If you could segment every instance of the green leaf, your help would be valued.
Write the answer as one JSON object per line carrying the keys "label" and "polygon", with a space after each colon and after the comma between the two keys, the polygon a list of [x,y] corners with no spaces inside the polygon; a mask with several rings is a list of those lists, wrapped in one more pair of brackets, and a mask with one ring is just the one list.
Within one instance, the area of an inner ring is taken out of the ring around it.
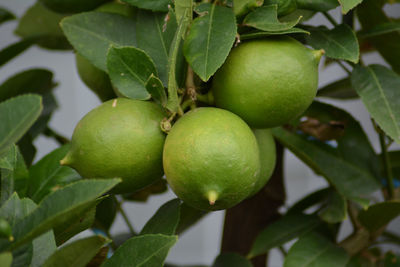
{"label": "green leaf", "polygon": [[59,14],[48,9],[43,5],[39,3],[36,3],[27,10],[20,20],[17,28],[14,32],[20,37],[34,41],[39,45],[45,48],[54,49],[71,49],[70,45],[63,34],[59,25],[60,21],[66,15]]}
{"label": "green leaf", "polygon": [[23,158],[18,148],[14,145],[12,145],[3,159],[1,159],[1,174],[1,203],[3,203],[12,195],[14,191],[22,195],[26,195],[27,182],[29,175]]}
{"label": "green leaf", "polygon": [[114,197],[107,197],[102,200],[96,207],[95,215],[94,228],[99,228],[103,230],[104,231],[108,231],[113,223],[117,213],[117,204]]}
{"label": "green leaf", "polygon": [[207,4],[202,4],[195,9],[203,15],[195,19],[192,24],[188,35],[185,40],[183,50],[186,59],[194,71],[203,81],[207,81],[225,61],[234,43],[237,30],[235,16],[232,9],[215,5]]}
{"label": "green leaf", "polygon": [[101,267],[120,267],[118,266],[131,267],[143,266],[150,267],[156,267],[163,266],[163,264],[170,248],[177,242],[177,236],[168,236],[160,234],[150,234],[146,235],[142,235],[134,237],[128,240],[116,250],[112,257],[107,260]]}
{"label": "green leaf", "polygon": [[326,206],[322,209],[319,215],[322,220],[332,224],[341,222],[346,219],[347,215],[347,203],[345,198],[335,191],[331,191],[327,198],[326,202],[327,202]]}
{"label": "green leaf", "polygon": [[388,135],[398,143],[400,143],[400,110],[398,107],[400,103],[400,91],[397,89],[400,88],[400,76],[386,67],[379,65],[371,65],[367,67],[356,66],[353,71],[351,78],[353,88],[356,90],[371,116],[386,133]]}
{"label": "green leaf", "polygon": [[40,38],[34,37],[29,37],[31,38],[26,38],[21,40],[6,47],[1,50],[0,51],[0,66],[4,65],[12,59],[20,54],[30,47],[32,45],[36,43],[36,41]]}
{"label": "green leaf", "polygon": [[168,10],[168,5],[172,5],[172,0],[122,0],[122,1],[134,6],[135,6],[141,9],[145,9],[153,11],[163,12],[167,12]]}
{"label": "green leaf", "polygon": [[0,85],[0,101],[3,101],[9,98],[17,96],[22,94],[33,93],[44,95],[50,91],[54,86],[53,80],[53,75],[51,71],[45,69],[41,69],[31,69],[20,72],[7,79],[7,80]]}
{"label": "green leaf", "polygon": [[[136,25],[137,46],[142,49],[153,59],[158,71],[159,77],[163,84],[167,85],[168,81],[168,57],[171,45],[177,26],[176,20],[174,14],[171,12],[167,15],[163,13],[155,13],[138,9]],[[168,21],[165,23],[166,16],[168,16]]]}
{"label": "green leaf", "polygon": [[400,31],[400,22],[385,22],[387,23],[382,23],[374,26],[370,29],[366,31],[361,31],[358,35],[362,38],[369,38],[374,37],[385,34],[389,33],[398,32]]}
{"label": "green leaf", "polygon": [[309,208],[324,201],[332,189],[328,187],[329,188],[324,188],[316,191],[308,195],[301,199],[290,207],[286,214],[300,213]]}
{"label": "green leaf", "polygon": [[312,28],[311,27],[307,28],[311,34],[307,38],[307,43],[316,49],[324,49],[327,56],[331,58],[338,59],[347,60],[356,63],[359,61],[359,46],[357,38],[353,30],[346,24],[342,24],[338,26],[331,30],[323,26]]}
{"label": "green leaf", "polygon": [[205,216],[210,213],[205,211],[204,211],[193,208],[184,203],[181,204],[180,212],[180,216],[179,223],[175,232],[179,235],[199,221]]}
{"label": "green leaf", "polygon": [[84,214],[83,214],[78,218],[74,218],[71,220],[65,222],[57,227],[54,228],[54,234],[56,239],[56,243],[58,247],[59,246],[67,241],[79,233],[85,230],[86,230],[92,226],[94,222],[96,213],[96,207],[92,207]]}
{"label": "green leaf", "polygon": [[252,32],[240,35],[240,40],[243,40],[261,38],[266,37],[274,35],[278,35],[297,34],[310,34],[309,32],[300,28],[292,28],[290,29],[281,31],[273,32],[264,31],[262,32]]}
{"label": "green leaf", "polygon": [[350,258],[345,251],[341,248],[337,246],[326,238],[316,233],[312,232],[300,238],[290,249],[285,259],[284,263],[284,267],[299,267],[297,266],[309,267],[313,266],[336,267],[346,266],[346,265]]}
{"label": "green leaf", "polygon": [[38,162],[30,168],[29,173],[30,178],[29,185],[29,191],[28,196],[37,203],[38,203],[46,196],[52,192],[63,186],[81,178],[76,171],[69,167],[60,165],[60,161],[66,154],[70,150],[70,146],[71,145],[67,144],[53,151],[44,157]]}
{"label": "green leaf", "polygon": [[87,0],[83,1],[79,0],[39,0],[40,2],[52,10],[53,10],[60,13],[73,13],[87,11],[94,9],[98,6],[107,1],[108,0]]}
{"label": "green leaf", "polygon": [[[176,20],[179,22],[185,15],[191,22],[193,18],[193,0],[174,0],[175,8]],[[187,14],[185,14],[185,13],[187,9]]]}
{"label": "green leaf", "polygon": [[47,259],[43,266],[44,267],[59,267],[61,262],[63,267],[85,267],[104,245],[108,244],[111,241],[100,236],[93,236],[87,238],[81,239],[73,242],[65,246],[58,250]]}
{"label": "green leaf", "polygon": [[342,13],[345,14],[347,13],[352,9],[362,2],[364,0],[338,0],[342,8]]}
{"label": "green leaf", "polygon": [[163,87],[162,81],[152,74],[151,74],[145,84],[145,87],[147,91],[151,96],[154,101],[164,107],[166,106],[167,102],[167,97],[164,86]]}
{"label": "green leaf", "polygon": [[296,0],[297,8],[302,9],[317,11],[321,12],[325,12],[330,10],[336,8],[339,4],[338,0]]}
{"label": "green leaf", "polygon": [[[372,44],[378,51],[382,56],[392,67],[395,72],[400,73],[400,32],[392,32],[373,37],[367,39],[368,43]],[[386,1],[380,0],[364,0],[362,4],[357,7],[357,17],[360,22],[362,27],[362,31],[368,31],[372,29],[378,25],[385,23],[390,23],[392,20],[388,18],[383,10],[383,6]]]}
{"label": "green leaf", "polygon": [[13,258],[12,257],[12,253],[10,252],[2,252],[4,253],[0,253],[0,261],[2,265],[2,267],[11,267],[12,262]]}
{"label": "green leaf", "polygon": [[300,213],[298,214],[292,214],[286,215],[268,226],[263,230],[259,233],[255,240],[249,253],[248,258],[252,258],[259,255],[267,253],[271,249],[278,246],[282,245],[295,238],[302,235],[307,232],[311,230],[320,224],[320,221],[317,216],[307,215]]}
{"label": "green leaf", "polygon": [[9,11],[4,8],[0,7],[0,24],[1,24],[7,21],[12,20],[16,18],[14,14],[13,14]]}
{"label": "green leaf", "polygon": [[177,112],[179,107],[178,90],[177,77],[176,72],[180,47],[181,41],[182,36],[185,34],[191,20],[191,9],[185,9],[182,17],[178,24],[178,26],[174,36],[174,38],[171,44],[169,56],[168,61],[168,95],[167,108],[172,112]]}
{"label": "green leaf", "polygon": [[150,95],[147,91],[145,86],[148,79],[152,74],[157,75],[157,71],[151,58],[143,51],[134,47],[121,47],[119,48],[111,46],[108,53],[107,60],[107,68],[112,83],[118,92],[122,95],[129,98],[143,100],[149,99]]}
{"label": "green leaf", "polygon": [[171,235],[175,234],[176,229],[179,221],[180,215],[180,199],[173,199],[161,206],[153,216],[146,224],[143,228],[140,234],[142,235],[147,234],[158,234]]}
{"label": "green leaf", "polygon": [[33,253],[31,262],[30,266],[33,267],[41,267],[46,259],[57,249],[53,231],[52,232],[51,230],[46,233],[38,237],[32,241],[33,249]]}
{"label": "green leaf", "polygon": [[215,260],[212,266],[213,267],[232,267],[236,266],[245,267],[251,267],[253,266],[249,260],[239,254],[233,253],[223,253],[225,254],[220,254]]}
{"label": "green leaf", "polygon": [[296,20],[280,22],[277,17],[277,5],[268,5],[270,6],[265,6],[258,8],[254,11],[248,14],[244,19],[243,24],[247,26],[253,27],[260,30],[271,32],[281,31],[288,30],[294,27],[300,21],[301,17],[297,18]]}
{"label": "green leaf", "polygon": [[318,173],[323,175],[328,181],[334,185],[338,192],[347,198],[357,201],[367,196],[371,193],[379,189],[380,185],[372,174],[366,169],[361,167],[353,162],[343,158],[339,153],[327,145],[320,143],[309,141],[298,135],[289,132],[280,128],[273,129],[274,138],[275,137],[298,157]]}
{"label": "green leaf", "polygon": [[66,18],[61,21],[61,26],[64,33],[69,41],[79,53],[87,59],[98,68],[104,71],[107,71],[107,53],[110,46],[112,45],[116,47],[121,46],[131,46],[136,44],[135,21],[127,17],[121,15],[101,12],[88,12],[86,13],[77,14]]}
{"label": "green leaf", "polygon": [[233,0],[233,10],[235,15],[239,17],[246,14],[247,13],[251,10],[256,8],[262,5],[264,1],[254,0]]}
{"label": "green leaf", "polygon": [[92,179],[76,182],[69,185],[50,194],[42,200],[38,207],[33,212],[16,223],[13,232],[15,239],[11,246],[13,248],[20,246],[52,228],[56,228],[60,225],[75,218],[79,218],[97,203],[96,199],[108,191],[118,183],[120,182],[120,179],[108,179],[98,180]]}
{"label": "green leaf", "polygon": [[0,129],[0,158],[7,148],[12,144],[18,141],[33,124],[40,114],[42,110],[42,106],[41,97],[37,95],[23,95],[8,100],[0,103],[0,119],[2,126]]}
{"label": "green leaf", "polygon": [[345,79],[338,80],[334,82],[329,84],[318,90],[317,95],[319,97],[325,97],[344,100],[354,99],[358,98],[358,94],[356,92],[352,87],[350,78],[343,78]]}
{"label": "green leaf", "polygon": [[376,231],[388,224],[392,220],[400,215],[400,202],[396,200],[388,201],[379,203],[372,205],[366,210],[360,211],[358,218],[362,225],[366,227],[370,231]]}

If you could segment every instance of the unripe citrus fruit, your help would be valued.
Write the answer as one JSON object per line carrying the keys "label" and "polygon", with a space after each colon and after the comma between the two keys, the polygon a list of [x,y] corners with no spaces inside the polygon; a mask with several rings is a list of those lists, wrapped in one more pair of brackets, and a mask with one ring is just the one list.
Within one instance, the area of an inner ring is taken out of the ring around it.
{"label": "unripe citrus fruit", "polygon": [[254,128],[267,128],[281,125],[302,114],[312,102],[316,94],[318,82],[318,64],[322,51],[313,51],[307,48],[297,41],[289,37],[273,37],[266,39],[246,42],[233,49],[224,64],[214,76],[212,88],[215,100],[216,106],[229,110],[238,115]]}
{"label": "unripe citrus fruit", "polygon": [[258,179],[250,196],[255,194],[262,189],[269,180],[274,169],[276,161],[276,149],[274,140],[272,135],[269,129],[254,129],[253,132],[257,140],[259,149],[260,157],[260,173]]}
{"label": "unripe citrus fruit", "polygon": [[164,171],[169,184],[178,197],[193,207],[204,210],[217,210],[232,207],[244,199],[252,192],[260,171],[260,162],[257,141],[249,126],[238,116],[228,111],[216,108],[206,107],[208,108],[199,108],[189,112],[179,119],[172,128],[166,139],[163,156]]}
{"label": "unripe citrus fruit", "polygon": [[[76,64],[79,76],[89,89],[95,93],[103,102],[116,97],[109,77],[107,73],[96,67],[80,54],[76,53]],[[110,2],[102,5],[96,9],[96,11],[108,13],[113,13],[129,17],[131,17],[134,15],[135,9],[125,4],[121,3],[114,2]]]}
{"label": "unripe citrus fruit", "polygon": [[162,161],[162,152],[165,139],[165,135],[161,130],[159,125],[165,114],[159,106],[152,102],[118,98],[106,102],[91,111],[77,124],[72,137],[70,150],[60,164],[71,166],[75,169],[85,178],[102,178],[117,177],[122,178],[122,182],[114,189],[114,193],[129,193],[142,188],[152,183],[163,176]]}

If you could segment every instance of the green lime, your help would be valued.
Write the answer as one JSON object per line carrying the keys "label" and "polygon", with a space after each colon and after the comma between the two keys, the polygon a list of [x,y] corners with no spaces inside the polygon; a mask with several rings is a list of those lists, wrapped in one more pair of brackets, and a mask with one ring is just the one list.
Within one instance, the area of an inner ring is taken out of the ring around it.
{"label": "green lime", "polygon": [[166,139],[163,156],[164,171],[169,184],[176,195],[189,205],[202,210],[217,210],[229,208],[239,203],[251,193],[257,180],[260,170],[259,151],[256,138],[247,124],[238,116],[228,111],[210,107],[196,109],[187,113],[174,124]]}
{"label": "green lime", "polygon": [[261,168],[259,177],[250,196],[255,194],[262,189],[269,180],[274,169],[276,161],[276,149],[274,139],[269,129],[254,129],[253,132],[257,140],[260,154],[260,164]]}
{"label": "green lime", "polygon": [[113,192],[118,193],[131,193],[148,185],[161,178],[163,174],[162,163],[162,152],[165,139],[165,135],[161,130],[159,125],[165,114],[159,106],[152,102],[118,98],[106,102],[91,111],[77,124],[72,137],[70,150],[61,162],[62,165],[68,165],[75,169],[85,178],[106,178],[117,177],[122,178],[122,183],[117,186]]}
{"label": "green lime", "polygon": [[254,128],[269,128],[283,124],[303,113],[315,98],[318,82],[318,62],[323,51],[314,51],[307,48],[294,39],[284,36],[246,42],[233,49],[224,64],[216,73],[213,80],[212,90],[215,100],[216,106],[230,111],[238,115]]}
{"label": "green lime", "polygon": [[6,238],[10,241],[13,241],[14,239],[14,237],[12,235],[12,229],[10,225],[7,220],[3,219],[5,218],[0,218],[0,238]]}

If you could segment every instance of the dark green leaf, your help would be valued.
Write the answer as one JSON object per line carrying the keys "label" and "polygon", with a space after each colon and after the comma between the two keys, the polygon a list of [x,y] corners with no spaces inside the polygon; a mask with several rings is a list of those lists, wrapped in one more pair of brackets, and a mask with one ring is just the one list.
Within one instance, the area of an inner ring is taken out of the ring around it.
{"label": "dark green leaf", "polygon": [[155,11],[165,12],[168,11],[168,5],[170,5],[172,4],[172,0],[122,0],[122,1],[137,7],[144,9]]}
{"label": "dark green leaf", "polygon": [[92,207],[84,214],[83,214],[77,218],[74,218],[68,221],[66,221],[62,224],[57,227],[54,228],[54,233],[56,240],[57,247],[64,243],[77,234],[85,230],[86,230],[92,226],[94,222],[96,213],[96,207]]}
{"label": "dark green leaf", "polygon": [[319,190],[312,193],[306,196],[302,199],[297,202],[291,207],[289,209],[286,214],[295,213],[301,213],[307,209],[315,205],[320,203],[326,199],[328,194],[333,189],[329,188],[326,188]]}
{"label": "dark green leaf", "polygon": [[36,42],[36,41],[40,39],[41,38],[35,37],[29,37],[17,42],[10,45],[0,50],[0,66],[2,66],[12,59],[17,56],[23,52]]}
{"label": "dark green leaf", "polygon": [[50,194],[42,200],[39,206],[33,212],[16,223],[13,229],[15,240],[10,247],[15,248],[29,241],[52,228],[56,228],[65,222],[73,220],[75,218],[79,218],[95,205],[97,204],[97,198],[99,197],[108,191],[118,183],[120,182],[120,179],[108,179],[98,180],[93,179],[76,182],[69,185]]}
{"label": "dark green leaf", "polygon": [[277,15],[277,5],[272,5],[268,6],[265,6],[257,9],[246,16],[243,22],[244,25],[256,28],[260,30],[271,32],[281,31],[288,30],[294,27],[300,21],[301,17],[299,17],[295,20],[282,22],[278,20]]}
{"label": "dark green leaf", "polygon": [[69,41],[79,53],[87,59],[94,65],[101,70],[106,71],[107,53],[110,45],[119,46],[131,46],[136,44],[136,37],[135,30],[136,26],[135,21],[127,17],[121,15],[101,12],[88,12],[71,16],[66,18],[61,21],[61,26],[65,34]]}
{"label": "dark green leaf", "polygon": [[350,99],[354,99],[358,98],[358,94],[356,92],[352,87],[350,78],[346,78],[339,80],[329,84],[318,90],[317,95],[317,96],[321,97],[325,97],[344,100]]}
{"label": "dark green leaf", "polygon": [[215,260],[212,266],[213,267],[251,267],[253,266],[249,260],[239,254],[233,253],[223,253],[225,254],[220,254]]}
{"label": "dark green leaf", "polygon": [[57,249],[55,239],[53,232],[54,231],[48,231],[48,232],[38,237],[32,241],[33,249],[33,254],[31,262],[30,267],[42,267],[45,260]]}
{"label": "dark green leaf", "polygon": [[1,170],[1,203],[3,203],[12,195],[14,191],[23,196],[26,194],[27,185],[27,181],[29,176],[24,160],[18,148],[13,144],[8,151],[5,157],[1,161],[2,165],[7,162],[7,168],[4,168],[4,166],[0,166]]}
{"label": "dark green leaf", "polygon": [[0,129],[0,158],[10,145],[18,141],[33,124],[40,114],[42,110],[42,106],[41,97],[37,95],[22,95],[24,96],[19,96],[0,103],[0,119],[2,126]]}
{"label": "dark green leaf", "polygon": [[267,31],[259,32],[253,32],[240,35],[240,39],[243,40],[259,38],[268,37],[268,36],[277,35],[296,34],[311,34],[307,31],[299,28],[292,28],[287,30],[274,32],[265,32]]}
{"label": "dark green leaf", "polygon": [[374,26],[370,29],[367,31],[363,31],[359,33],[359,36],[362,38],[367,38],[374,37],[385,34],[389,33],[398,32],[400,31],[400,22],[385,22],[387,23],[382,23]]}
{"label": "dark green leaf", "polygon": [[262,5],[263,5],[263,1],[265,5],[265,3],[264,1],[252,0],[233,0],[233,10],[236,16],[240,17],[244,15],[250,11]]}
{"label": "dark green leaf", "polygon": [[40,0],[40,2],[47,6],[49,8],[57,12],[62,13],[73,13],[87,11],[91,10],[95,8],[103,3],[107,1],[108,0],[83,0],[85,1],[77,0]]}
{"label": "dark green leaf", "polygon": [[285,216],[271,224],[259,233],[255,240],[249,253],[248,257],[254,257],[266,253],[271,249],[278,246],[282,245],[295,238],[298,237],[311,230],[320,224],[320,220],[315,216],[298,213],[299,214],[290,214]]}
{"label": "dark green leaf", "polygon": [[18,142],[17,144],[23,157],[25,162],[28,167],[31,165],[36,154],[36,149],[34,145],[33,144],[33,139],[29,134],[25,134]]}
{"label": "dark green leaf", "polygon": [[340,3],[336,0],[296,0],[297,6],[297,8],[302,9],[318,11],[323,12],[336,8],[339,4]]}
{"label": "dark green leaf", "polygon": [[180,234],[192,226],[199,221],[205,216],[210,213],[205,211],[204,211],[193,208],[184,203],[181,204],[180,212],[180,216],[179,223],[177,227],[176,232],[178,234]]}
{"label": "dark green leaf", "polygon": [[28,93],[34,93],[38,94],[43,95],[49,92],[54,86],[53,80],[53,75],[51,71],[44,69],[31,69],[18,73],[9,78],[4,82],[0,86],[0,101],[3,101],[9,98]]}
{"label": "dark green leaf", "polygon": [[81,239],[64,246],[49,257],[44,264],[43,267],[59,267],[61,262],[63,267],[85,267],[90,261],[98,252],[103,246],[110,242],[110,241],[100,236],[94,236],[82,239]]}
{"label": "dark green leaf", "polygon": [[12,252],[13,256],[13,261],[11,266],[14,267],[29,266],[30,263],[32,259],[33,253],[33,247],[31,243],[30,243],[20,247]]}
{"label": "dark green leaf", "polygon": [[331,191],[329,195],[327,196],[326,205],[321,211],[319,214],[320,218],[325,221],[332,224],[341,222],[346,219],[347,215],[347,203],[345,198],[335,191]]}
{"label": "dark green leaf", "polygon": [[358,201],[373,192],[379,189],[380,185],[375,178],[369,171],[350,161],[346,160],[337,152],[327,145],[320,143],[309,141],[298,135],[291,133],[280,128],[275,128],[273,131],[274,136],[284,145],[292,151],[297,156],[314,170],[325,177],[335,186],[339,193],[352,200]]}
{"label": "dark green leaf", "polygon": [[111,46],[108,53],[107,60],[107,68],[112,83],[118,92],[122,95],[129,98],[143,100],[149,99],[150,95],[147,91],[145,86],[148,79],[152,74],[157,76],[157,71],[151,58],[143,51],[134,47],[123,47],[119,48]]}
{"label": "dark green leaf", "polygon": [[[160,79],[166,86],[168,82],[168,57],[172,40],[177,27],[176,19],[173,13],[171,12],[167,14],[161,13],[155,13],[143,10],[139,10],[137,14],[136,30],[137,42],[138,47],[142,49],[153,59],[159,74]],[[165,20],[167,15],[168,19],[166,22]]]}
{"label": "dark green leaf", "polygon": [[158,179],[157,181],[150,185],[138,191],[128,194],[123,195],[124,200],[133,201],[146,202],[150,196],[157,194],[161,194],[167,191],[168,190],[167,183],[165,179]]}
{"label": "dark green leaf", "polygon": [[29,197],[37,203],[38,203],[46,196],[52,192],[63,186],[81,178],[76,171],[69,167],[60,165],[60,160],[65,156],[69,149],[71,145],[65,145],[57,149],[47,155],[34,165],[30,168],[29,173],[30,178],[29,187]]}
{"label": "dark green leaf", "polygon": [[2,263],[2,267],[11,267],[12,259],[13,261],[12,257],[12,253],[10,252],[2,252],[4,253],[0,253],[0,262]]}
{"label": "dark green leaf", "polygon": [[191,8],[188,8],[183,11],[184,12],[182,17],[178,24],[178,26],[174,36],[174,38],[171,44],[169,56],[168,61],[168,95],[167,108],[173,112],[177,112],[179,107],[178,91],[177,72],[176,74],[178,62],[181,40],[187,29],[191,20]]}
{"label": "dark green leaf", "polygon": [[194,20],[189,33],[185,40],[183,50],[186,59],[194,71],[203,81],[207,81],[225,61],[234,43],[237,30],[235,16],[231,9],[228,8],[210,4],[202,4],[196,9],[203,16],[200,16]]}
{"label": "dark green leaf", "polygon": [[327,56],[331,58],[338,59],[347,60],[352,62],[357,63],[359,59],[359,47],[357,38],[353,30],[346,24],[342,24],[338,26],[331,30],[323,26],[318,27],[314,28],[307,28],[311,34],[307,38],[307,43],[316,49],[324,49]]}
{"label": "dark green leaf", "polygon": [[114,197],[107,197],[102,200],[96,207],[95,218],[94,227],[100,228],[104,231],[108,231],[113,223],[117,213],[117,204]]}
{"label": "dark green leaf", "polygon": [[342,13],[345,14],[362,2],[364,0],[338,0],[342,7]]}
{"label": "dark green leaf", "polygon": [[378,203],[371,206],[366,210],[362,210],[359,214],[359,220],[368,230],[372,231],[376,231],[383,227],[396,217],[400,215],[400,201],[387,201],[385,202]]}
{"label": "dark green leaf", "polygon": [[151,234],[147,235],[143,235],[134,237],[130,239],[117,249],[111,258],[108,259],[101,267],[117,267],[121,266],[128,267],[144,266],[149,267],[157,267],[162,266],[170,248],[177,242],[177,236],[168,236],[160,234]]}
{"label": "dark green leaf", "polygon": [[353,88],[356,90],[371,116],[386,133],[398,143],[400,143],[400,110],[398,107],[400,103],[400,76],[386,67],[379,65],[371,65],[367,67],[356,67],[353,71],[351,79]]}
{"label": "dark green leaf", "polygon": [[147,234],[160,234],[171,235],[175,234],[176,229],[179,221],[180,215],[180,199],[173,199],[161,206],[153,216],[146,224],[143,228],[140,234],[142,235]]}
{"label": "dark green leaf", "polygon": [[15,15],[13,14],[9,11],[1,7],[0,8],[0,24],[1,24],[7,21],[15,19]]}
{"label": "dark green leaf", "polygon": [[[19,36],[29,40],[34,40],[39,45],[45,48],[54,49],[71,49],[70,45],[63,34],[59,25],[60,21],[65,16],[52,11],[48,9],[40,3],[37,3],[30,7],[19,21],[18,27],[14,32]],[[37,40],[33,39],[37,38]]]}
{"label": "dark green leaf", "polygon": [[165,107],[167,103],[167,97],[164,86],[163,85],[160,79],[159,79],[155,76],[152,73],[146,82],[145,87],[147,91],[151,96],[153,100],[162,106]]}
{"label": "dark green leaf", "polygon": [[285,259],[284,263],[284,267],[296,267],[300,266],[307,267],[315,266],[334,267],[345,267],[350,258],[345,251],[341,248],[337,246],[326,238],[316,233],[311,232],[304,236],[299,239],[290,249]]}
{"label": "dark green leaf", "polygon": [[[392,32],[373,37],[367,39],[367,41],[375,47],[382,56],[392,67],[395,72],[400,73],[400,32]],[[382,8],[386,1],[382,0],[364,0],[362,4],[357,7],[357,16],[362,26],[362,31],[368,31],[372,29],[378,25],[385,23],[390,23],[391,19],[387,17],[385,13]]]}

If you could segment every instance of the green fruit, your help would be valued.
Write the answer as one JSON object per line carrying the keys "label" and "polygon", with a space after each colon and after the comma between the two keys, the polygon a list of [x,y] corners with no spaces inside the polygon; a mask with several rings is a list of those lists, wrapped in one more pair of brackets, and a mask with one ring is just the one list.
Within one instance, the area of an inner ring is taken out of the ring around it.
{"label": "green fruit", "polygon": [[86,85],[90,89],[103,101],[106,101],[116,97],[112,87],[110,79],[107,73],[99,69],[92,64],[85,58],[76,52],[76,64],[79,75],[81,79]]}
{"label": "green fruit", "polygon": [[92,10],[102,4],[109,0],[40,0],[40,2],[50,9],[59,13],[74,13]]}
{"label": "green fruit", "polygon": [[122,183],[117,186],[113,192],[118,193],[131,193],[148,185],[161,178],[163,174],[162,163],[162,152],[165,139],[165,135],[161,130],[159,125],[165,114],[159,106],[152,102],[118,98],[106,102],[91,111],[77,124],[72,137],[70,150],[61,162],[62,165],[68,165],[75,169],[85,178],[104,178],[117,177],[122,178]]}
{"label": "green fruit", "polygon": [[252,192],[250,195],[251,196],[255,194],[262,189],[269,180],[274,169],[276,161],[276,149],[274,139],[269,129],[254,129],[253,132],[257,140],[259,149],[260,157],[260,164],[261,168],[260,170],[260,174]]}
{"label": "green fruit", "polygon": [[246,42],[233,49],[224,64],[214,76],[212,88],[216,106],[228,110],[242,117],[252,128],[269,128],[283,124],[303,113],[315,98],[318,82],[318,62],[323,51],[313,51],[307,48],[297,41],[289,37],[272,37],[267,39]]}
{"label": "green fruit", "polygon": [[283,16],[288,14],[291,13],[296,10],[297,7],[296,0],[265,0],[264,3],[264,5],[270,5],[274,4],[277,5],[277,11],[279,16]]}
{"label": "green fruit", "polygon": [[14,237],[12,235],[12,229],[10,225],[7,220],[3,219],[5,218],[0,218],[0,238],[6,238],[10,241],[13,241],[14,239]]}
{"label": "green fruit", "polygon": [[[99,69],[92,64],[85,58],[76,52],[76,63],[79,75],[82,80],[103,102],[116,97],[116,95],[114,91],[109,77],[107,73]],[[108,13],[112,13],[119,14],[125,16],[130,17],[134,16],[135,9],[125,4],[116,2],[110,2],[102,5],[96,9],[96,11]]]}
{"label": "green fruit", "polygon": [[257,180],[260,170],[259,150],[255,136],[246,123],[236,115],[228,111],[216,108],[206,107],[208,108],[199,108],[189,112],[179,119],[172,128],[166,139],[163,156],[164,171],[169,184],[176,195],[189,205],[202,210],[216,210],[229,208],[239,203],[251,193]]}

